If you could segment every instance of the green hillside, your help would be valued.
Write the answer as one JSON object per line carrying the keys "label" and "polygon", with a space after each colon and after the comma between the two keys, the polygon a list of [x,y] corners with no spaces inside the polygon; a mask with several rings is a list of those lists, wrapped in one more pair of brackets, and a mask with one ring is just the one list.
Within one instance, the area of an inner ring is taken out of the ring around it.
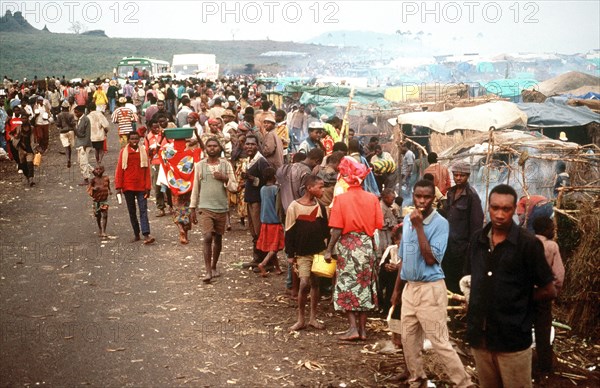
{"label": "green hillside", "polygon": [[[171,61],[174,54],[193,53],[211,53],[216,55],[217,61],[221,66],[221,74],[228,72],[243,72],[246,64],[255,64],[255,71],[272,71],[291,70],[300,71],[308,64],[320,59],[327,59],[341,54],[340,49],[320,45],[270,41],[203,41],[164,39],[111,38],[92,36],[35,32],[30,33],[2,31],[0,35],[0,75],[6,75],[12,78],[56,76],[64,75],[68,78],[106,76],[110,75],[119,60],[126,56],[146,56]],[[307,53],[306,56],[280,57],[259,55],[269,51],[290,51]],[[344,56],[352,56],[351,50],[360,50],[347,48],[343,50]]]}

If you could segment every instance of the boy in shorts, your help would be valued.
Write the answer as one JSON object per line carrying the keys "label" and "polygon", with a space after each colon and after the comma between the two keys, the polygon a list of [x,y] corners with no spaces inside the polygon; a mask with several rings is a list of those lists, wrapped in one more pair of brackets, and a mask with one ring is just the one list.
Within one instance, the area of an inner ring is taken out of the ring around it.
{"label": "boy in shorts", "polygon": [[310,314],[308,325],[318,329],[324,329],[324,325],[316,320],[317,305],[319,300],[319,288],[318,277],[311,272],[314,255],[323,252],[327,245],[326,241],[329,237],[329,231],[326,208],[315,200],[322,196],[324,184],[323,179],[314,175],[309,175],[305,182],[306,191],[304,195],[290,204],[286,212],[285,229],[285,249],[289,262],[294,265],[300,280],[298,299],[298,321],[289,329],[295,331],[307,328],[305,317],[305,307],[309,288],[311,297]]}
{"label": "boy in shorts", "polygon": [[93,171],[94,177],[90,180],[87,192],[93,199],[93,207],[94,213],[99,229],[99,237],[103,238],[108,237],[106,233],[106,229],[108,214],[108,196],[112,194],[110,187],[110,181],[109,177],[103,175],[105,171],[104,166],[97,166]]}

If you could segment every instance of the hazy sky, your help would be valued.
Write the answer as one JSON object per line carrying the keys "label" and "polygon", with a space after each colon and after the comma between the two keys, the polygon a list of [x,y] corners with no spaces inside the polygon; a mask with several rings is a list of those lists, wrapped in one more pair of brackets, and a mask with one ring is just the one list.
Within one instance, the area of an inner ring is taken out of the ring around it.
{"label": "hazy sky", "polygon": [[140,37],[224,40],[261,39],[304,41],[325,32],[339,30],[366,30],[392,34],[396,31],[424,31],[428,44],[458,53],[475,51],[493,53],[513,51],[575,53],[600,48],[600,0],[554,1],[293,1],[63,1],[3,1],[0,5],[3,14],[8,9],[22,11],[27,20],[38,29],[46,24],[52,32],[68,32],[72,21],[80,21],[89,29],[103,29],[111,37]]}

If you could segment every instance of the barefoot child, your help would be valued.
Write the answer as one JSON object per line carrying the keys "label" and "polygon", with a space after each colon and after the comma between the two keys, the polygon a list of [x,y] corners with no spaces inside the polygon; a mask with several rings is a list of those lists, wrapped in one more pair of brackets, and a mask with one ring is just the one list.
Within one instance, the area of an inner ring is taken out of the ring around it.
{"label": "barefoot child", "polygon": [[316,199],[322,197],[324,184],[322,179],[314,175],[309,175],[305,182],[306,191],[304,195],[290,204],[286,212],[285,239],[285,248],[289,263],[293,264],[300,280],[298,299],[298,320],[290,329],[295,331],[306,328],[305,309],[309,287],[311,300],[308,325],[318,329],[324,329],[324,325],[318,322],[316,318],[317,304],[319,300],[319,285],[317,276],[311,273],[312,264],[314,255],[323,252],[327,246],[326,242],[329,238],[329,231],[326,208],[318,203]]}
{"label": "barefoot child", "polygon": [[397,254],[398,250],[398,245],[401,239],[402,233],[402,223],[393,227],[390,232],[392,244],[386,247],[379,264],[378,287],[378,298],[382,312],[386,317],[392,304],[392,294],[395,287],[396,279],[398,275],[398,270],[399,266]]}
{"label": "barefoot child", "polygon": [[106,229],[108,214],[108,196],[112,194],[110,187],[110,179],[106,176],[103,175],[105,170],[103,166],[97,166],[93,171],[94,176],[90,181],[87,191],[94,201],[93,204],[94,213],[99,229],[99,238],[107,237]]}
{"label": "barefoot child", "polygon": [[264,175],[267,184],[260,189],[261,201],[261,211],[260,215],[261,221],[261,228],[257,244],[257,248],[262,251],[268,253],[264,259],[258,266],[260,272],[263,277],[267,276],[266,266],[271,262],[279,276],[282,272],[276,256],[277,252],[283,249],[284,245],[284,238],[283,227],[277,214],[276,207],[276,197],[280,187],[275,185],[276,180],[274,168],[265,168]]}

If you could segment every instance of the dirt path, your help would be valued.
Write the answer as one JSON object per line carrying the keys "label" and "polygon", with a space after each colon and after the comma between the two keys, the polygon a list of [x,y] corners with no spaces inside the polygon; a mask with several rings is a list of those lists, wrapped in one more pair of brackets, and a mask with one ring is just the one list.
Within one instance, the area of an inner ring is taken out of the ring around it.
{"label": "dirt path", "polygon": [[[210,285],[204,285],[200,279],[201,235],[196,227],[189,246],[177,244],[177,231],[169,217],[154,218],[154,202],[149,204],[151,229],[158,242],[152,246],[127,243],[132,234],[125,205],[118,205],[114,197],[110,199],[108,240],[98,238],[90,200],[82,187],[77,186],[81,179],[76,163],[70,170],[66,168],[64,156],[59,154],[58,134],[53,130],[50,150],[44,157],[43,166],[36,171],[36,187],[26,187],[10,162],[0,162],[0,342],[0,386],[38,385],[63,386],[87,385],[98,386],[305,386],[398,386],[401,355],[380,355],[373,350],[376,343],[390,338],[381,320],[369,320],[371,338],[366,343],[344,344],[337,341],[335,333],[345,330],[345,320],[325,301],[320,315],[328,329],[289,333],[287,328],[294,323],[295,311],[288,303],[284,291],[284,278],[276,275],[263,280],[252,272],[241,269],[240,264],[250,258],[250,236],[235,220],[233,231],[225,235],[221,265],[223,276]],[[114,129],[110,134],[110,150],[103,163],[112,181],[118,148]],[[431,378],[440,382],[439,365],[429,362]]]}

